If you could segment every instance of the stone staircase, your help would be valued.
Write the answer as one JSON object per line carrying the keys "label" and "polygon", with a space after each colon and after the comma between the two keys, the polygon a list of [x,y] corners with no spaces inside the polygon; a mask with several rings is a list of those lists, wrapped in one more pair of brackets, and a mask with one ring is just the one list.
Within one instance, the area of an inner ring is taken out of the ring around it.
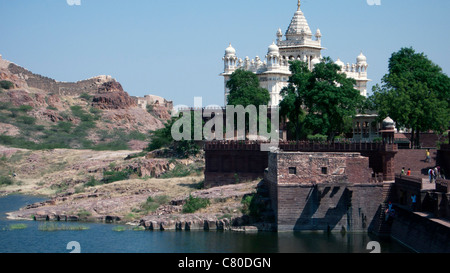
{"label": "stone staircase", "polygon": [[393,183],[383,183],[383,201],[380,205],[378,212],[376,213],[374,222],[371,228],[371,231],[379,235],[388,235],[391,233],[392,219],[390,216],[386,222],[386,215],[385,211],[388,209],[389,202],[393,203],[397,202],[394,190],[395,184]]}

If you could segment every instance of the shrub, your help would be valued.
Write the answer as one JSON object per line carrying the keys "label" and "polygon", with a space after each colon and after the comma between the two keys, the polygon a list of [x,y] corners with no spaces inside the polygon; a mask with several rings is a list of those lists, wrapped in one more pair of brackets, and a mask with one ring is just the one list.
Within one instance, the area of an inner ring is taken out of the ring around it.
{"label": "shrub", "polygon": [[12,82],[4,80],[3,80],[1,81],[0,82],[0,88],[4,89],[8,89],[6,90],[14,88],[14,84]]}
{"label": "shrub", "polygon": [[307,138],[309,141],[318,142],[323,142],[327,141],[327,136],[325,135],[317,134],[315,135],[308,135]]}
{"label": "shrub", "polygon": [[130,178],[130,176],[133,172],[133,171],[129,169],[127,169],[120,171],[112,170],[108,171],[104,171],[103,175],[104,175],[102,182],[107,184],[112,183],[118,181],[126,180]]}
{"label": "shrub", "polygon": [[36,118],[27,116],[20,116],[17,118],[18,122],[28,125],[32,125],[35,124],[36,120]]}
{"label": "shrub", "polygon": [[131,140],[139,140],[143,141],[147,140],[148,136],[147,135],[136,130],[135,131],[131,131],[128,135],[127,137]]}
{"label": "shrub", "polygon": [[58,122],[57,127],[60,130],[66,133],[70,133],[72,129],[73,125],[71,122],[67,122],[62,121]]}
{"label": "shrub", "polygon": [[28,105],[21,105],[18,107],[18,111],[23,112],[28,112],[32,110],[33,108],[32,106]]}
{"label": "shrub", "polygon": [[88,211],[84,209],[80,209],[82,210],[78,211],[77,215],[81,218],[85,218],[90,216],[92,215],[91,212]]}
{"label": "shrub", "polygon": [[85,186],[89,187],[93,187],[99,185],[103,184],[102,183],[96,180],[95,177],[91,176],[89,177],[89,181],[84,184]]}
{"label": "shrub", "polygon": [[89,111],[91,114],[97,115],[101,114],[102,110],[101,110],[97,108],[90,108]]}
{"label": "shrub", "polygon": [[200,151],[200,149],[198,145],[193,141],[182,140],[182,141],[177,142],[176,147],[176,151],[178,156],[182,158],[186,158],[192,155],[197,155]]}
{"label": "shrub", "polygon": [[10,108],[11,104],[12,103],[4,102],[0,102],[0,110],[6,110]]}
{"label": "shrub", "polygon": [[265,210],[264,209],[264,204],[261,198],[258,194],[250,194],[252,195],[247,195],[242,198],[241,203],[243,206],[241,210],[242,214],[248,215],[255,218],[259,218],[261,214],[261,211]]}
{"label": "shrub", "polygon": [[93,97],[94,96],[87,94],[89,93],[82,93],[79,97],[87,101],[91,101]]}
{"label": "shrub", "polygon": [[190,168],[190,167],[183,164],[176,164],[173,170],[168,171],[160,176],[160,178],[166,179],[168,178],[181,177],[185,177],[191,175],[194,170]]}
{"label": "shrub", "polygon": [[114,141],[103,143],[98,144],[92,147],[89,147],[93,150],[100,151],[110,150],[115,151],[124,150],[128,150],[129,148],[128,143],[125,142],[121,140],[116,140]]}
{"label": "shrub", "polygon": [[141,206],[143,210],[145,210],[146,213],[155,211],[162,205],[168,203],[169,199],[170,198],[166,195],[157,195],[159,196],[152,197],[148,197],[147,201]]}
{"label": "shrub", "polygon": [[208,199],[206,199],[194,197],[191,195],[190,195],[183,207],[182,212],[185,213],[193,213],[198,210],[204,208],[205,208],[210,205],[210,200]]}
{"label": "shrub", "polygon": [[74,115],[79,118],[83,122],[93,122],[95,119],[96,118],[92,115],[88,113],[84,110],[83,110],[81,106],[71,106],[70,108],[73,114]]}
{"label": "shrub", "polygon": [[0,186],[4,186],[11,185],[14,183],[12,179],[13,178],[11,178],[7,176],[0,176]]}

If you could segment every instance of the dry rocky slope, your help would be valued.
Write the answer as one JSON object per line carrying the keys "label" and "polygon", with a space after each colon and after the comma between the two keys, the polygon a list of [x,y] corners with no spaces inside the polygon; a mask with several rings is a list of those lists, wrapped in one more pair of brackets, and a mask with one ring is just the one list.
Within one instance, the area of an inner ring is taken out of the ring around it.
{"label": "dry rocky slope", "polygon": [[[138,107],[136,99],[124,91],[121,84],[109,76],[99,76],[76,82],[60,82],[31,72],[19,66],[0,57],[0,81],[10,81],[14,86],[7,90],[0,89],[0,102],[3,107],[3,114],[6,115],[5,108],[28,107],[26,115],[35,119],[35,124],[42,126],[41,132],[26,135],[27,139],[38,143],[43,131],[64,122],[68,123],[75,127],[81,124],[84,116],[75,115],[71,109],[75,106],[80,108],[81,113],[95,113],[95,127],[90,129],[86,138],[94,144],[105,141],[106,132],[110,132],[120,130],[126,134],[134,131],[145,134],[163,127],[166,120],[170,118],[169,109],[163,109],[159,107],[150,113],[145,109]],[[0,121],[0,135],[17,136],[24,136],[23,128],[3,117]]]}
{"label": "dry rocky slope", "polygon": [[[204,178],[202,172],[195,172],[185,177],[160,178],[165,174],[169,174],[177,165],[196,166],[201,171],[204,161],[201,156],[180,160],[153,158],[152,154],[142,157],[127,159],[128,155],[137,151],[112,151],[70,150],[58,149],[42,151],[34,151],[0,146],[0,172],[15,172],[14,184],[0,187],[0,194],[16,193],[46,195],[49,199],[43,202],[29,205],[17,211],[9,213],[8,218],[48,221],[94,221],[128,223],[154,230],[195,229],[230,229],[234,226],[241,226],[247,222],[241,211],[243,206],[241,200],[245,196],[256,192],[258,181],[207,189],[198,189]],[[111,183],[88,184],[92,180],[101,181],[105,170],[133,170],[133,174],[127,179]],[[211,205],[194,213],[182,213],[182,207],[189,195],[210,200]],[[146,209],[149,197],[155,198],[164,197],[164,201],[158,204],[152,209]]]}
{"label": "dry rocky slope", "polygon": [[[7,178],[12,184],[0,184],[0,195],[17,193],[48,196],[48,201],[29,205],[21,210],[9,213],[9,218],[52,221],[93,221],[129,223],[143,226],[148,229],[223,229],[245,224],[245,217],[241,211],[243,197],[256,192],[258,181],[204,190],[198,189],[203,180],[204,159],[200,156],[183,160],[159,157],[157,153],[150,153],[144,156],[128,157],[142,151],[149,140],[130,140],[127,144],[129,149],[117,151],[83,149],[83,141],[87,140],[92,145],[110,141],[117,129],[123,134],[135,132],[145,134],[163,127],[166,120],[170,118],[169,109],[155,107],[149,112],[137,106],[136,101],[125,92],[120,83],[108,76],[100,76],[74,83],[59,82],[33,73],[15,64],[0,58],[0,81],[13,82],[13,87],[6,90],[0,89],[0,137],[8,137],[0,140],[22,139],[37,144],[54,136],[63,129],[62,137],[76,137],[69,142],[69,149],[34,149],[16,148],[0,144],[0,177]],[[194,213],[187,214],[181,212],[183,204],[190,195],[210,200],[209,206]],[[108,175],[125,175],[118,181],[104,181]],[[90,123],[85,138],[74,135]],[[188,170],[189,175],[182,177],[174,177],[178,169]],[[77,106],[78,114],[72,109]],[[95,115],[95,122],[90,118]],[[21,107],[27,111],[20,112]]]}

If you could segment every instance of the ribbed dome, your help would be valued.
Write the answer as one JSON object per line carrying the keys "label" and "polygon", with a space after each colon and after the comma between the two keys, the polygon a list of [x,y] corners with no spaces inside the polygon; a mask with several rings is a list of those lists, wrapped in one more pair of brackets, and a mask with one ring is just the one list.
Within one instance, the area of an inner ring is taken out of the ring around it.
{"label": "ribbed dome", "polygon": [[365,63],[366,63],[367,59],[366,56],[364,56],[362,52],[361,52],[359,56],[357,58],[357,62],[358,64]]}
{"label": "ribbed dome", "polygon": [[235,55],[236,53],[236,51],[232,46],[230,42],[229,47],[228,46],[225,50],[225,55]]}
{"label": "ribbed dome", "polygon": [[273,42],[268,48],[268,54],[279,54],[279,47]]}

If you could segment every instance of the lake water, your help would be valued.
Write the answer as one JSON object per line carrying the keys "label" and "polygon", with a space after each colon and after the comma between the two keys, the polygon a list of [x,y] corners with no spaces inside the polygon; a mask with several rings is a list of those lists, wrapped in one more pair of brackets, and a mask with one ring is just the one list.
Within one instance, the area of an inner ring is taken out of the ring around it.
{"label": "lake water", "polygon": [[[70,226],[87,226],[88,230],[70,231],[41,231],[38,227],[46,223],[33,221],[23,221],[7,220],[5,213],[13,211],[32,203],[44,200],[43,198],[18,195],[12,195],[0,198],[0,253],[70,253],[73,249],[68,247],[68,243],[74,241],[78,243],[81,253],[368,253],[372,251],[367,249],[368,242],[377,241],[381,247],[381,253],[403,253],[411,251],[399,243],[389,239],[381,239],[367,233],[327,234],[322,232],[308,233],[287,232],[277,233],[266,232],[250,233],[243,233],[228,231],[162,231],[136,231],[125,225],[125,231],[116,231],[119,225],[94,223],[69,223],[55,222],[59,225]],[[18,224],[26,224],[26,229],[13,229]]]}

